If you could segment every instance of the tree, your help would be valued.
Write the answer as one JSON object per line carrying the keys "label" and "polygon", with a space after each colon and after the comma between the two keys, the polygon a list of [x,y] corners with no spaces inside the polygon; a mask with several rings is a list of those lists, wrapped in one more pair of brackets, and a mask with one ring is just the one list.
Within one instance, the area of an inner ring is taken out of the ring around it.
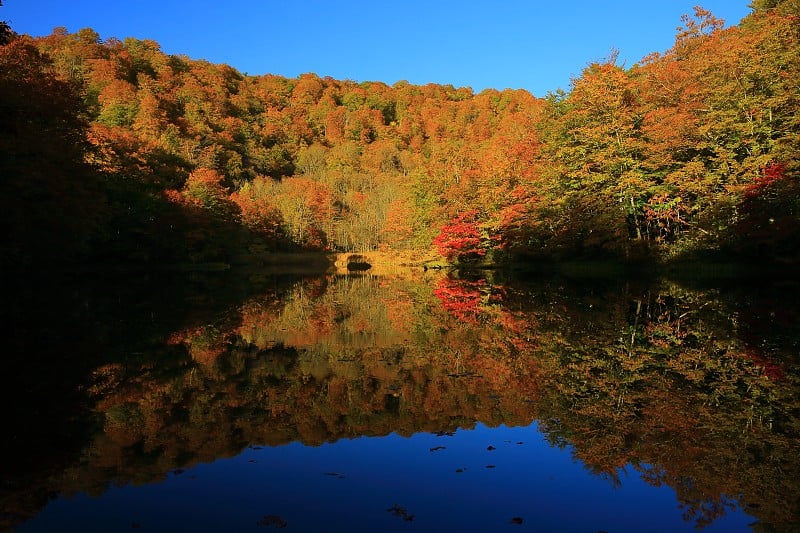
{"label": "tree", "polygon": [[476,261],[486,255],[487,251],[485,243],[485,238],[478,224],[478,211],[472,210],[460,214],[443,226],[438,236],[434,239],[433,243],[437,248],[440,254],[450,261],[466,263]]}
{"label": "tree", "polygon": [[[6,21],[0,20],[0,46],[8,44],[14,36],[14,33],[9,26]],[[0,1],[0,7],[2,7],[2,1]]]}
{"label": "tree", "polygon": [[381,236],[386,246],[397,249],[413,248],[414,231],[412,218],[413,212],[408,196],[401,196],[390,202],[387,207],[386,220]]}
{"label": "tree", "polygon": [[236,211],[228,196],[228,191],[223,185],[224,176],[212,169],[200,168],[191,173],[184,186],[183,193],[190,201],[196,203],[221,220],[232,220]]}
{"label": "tree", "polygon": [[783,14],[800,15],[800,2],[797,0],[753,0],[748,6],[756,12],[764,11],[774,9]]}
{"label": "tree", "polygon": [[267,248],[274,250],[283,245],[285,239],[284,232],[284,221],[277,207],[271,202],[275,201],[266,195],[259,194],[259,185],[253,186],[247,182],[240,190],[232,194],[230,198],[238,207],[241,213],[240,217],[241,223],[255,235],[262,239]]}
{"label": "tree", "polygon": [[735,228],[739,240],[737,244],[740,251],[748,252],[748,255],[763,258],[796,259],[800,258],[800,183],[796,176],[790,176],[787,172],[785,164],[773,163],[763,169],[759,178],[746,188],[740,208],[741,217]]}
{"label": "tree", "polygon": [[12,40],[0,49],[0,152],[0,215],[4,229],[0,238],[0,255],[3,263],[9,262],[17,266],[53,261],[61,262],[85,258],[102,236],[104,200],[97,171],[83,161],[89,147],[85,135],[84,109],[78,85],[60,79],[53,73],[51,61],[37,49],[29,38],[21,37]]}
{"label": "tree", "polygon": [[541,127],[543,142],[541,149],[543,200],[552,207],[553,217],[549,222],[559,242],[558,246],[572,254],[629,254],[633,241],[647,239],[642,227],[642,206],[646,201],[649,184],[642,168],[641,109],[639,88],[634,74],[616,66],[613,55],[607,62],[590,64],[573,83],[572,93],[552,96]]}

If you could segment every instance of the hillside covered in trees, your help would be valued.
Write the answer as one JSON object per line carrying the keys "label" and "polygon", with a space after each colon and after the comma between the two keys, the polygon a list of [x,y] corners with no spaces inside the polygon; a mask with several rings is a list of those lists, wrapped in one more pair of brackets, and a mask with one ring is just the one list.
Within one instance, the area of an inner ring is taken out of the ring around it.
{"label": "hillside covered in trees", "polygon": [[800,9],[796,0],[756,0],[751,14],[732,28],[699,7],[683,20],[671,49],[648,56],[633,66],[618,65],[615,56],[587,66],[569,89],[538,98],[523,90],[473,90],[445,85],[346,81],[306,74],[293,78],[245,75],[230,67],[163,53],[156,41],[106,38],[87,28],[71,34],[58,27],[47,37],[18,36],[5,24],[0,27],[0,208],[4,230],[0,236],[0,264],[13,268],[56,263],[160,264],[252,261],[278,251],[434,251],[452,262],[610,258],[652,262],[711,255],[750,260],[797,260],[800,211]]}

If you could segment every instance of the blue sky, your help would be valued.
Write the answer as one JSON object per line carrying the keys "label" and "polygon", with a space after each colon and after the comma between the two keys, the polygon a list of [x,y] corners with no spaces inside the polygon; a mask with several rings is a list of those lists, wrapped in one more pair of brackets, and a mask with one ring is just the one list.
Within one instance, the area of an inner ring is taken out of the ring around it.
{"label": "blue sky", "polygon": [[233,0],[217,1],[137,0],[129,3],[110,0],[4,0],[0,15],[17,32],[36,36],[50,34],[53,28],[61,25],[71,32],[90,26],[104,39],[133,37],[158,41],[163,52],[228,64],[247,74],[271,73],[292,77],[308,72],[340,79],[394,83],[402,79],[414,84],[437,83],[471,87],[477,92],[487,88],[525,88],[539,97],[559,88],[568,89],[571,78],[577,76],[588,63],[607,57],[612,49],[619,49],[619,60],[630,66],[650,52],[669,49],[682,13],[691,13],[698,3],[732,26],[749,12],[748,0],[653,0],[563,1],[413,0],[400,1],[364,0]]}

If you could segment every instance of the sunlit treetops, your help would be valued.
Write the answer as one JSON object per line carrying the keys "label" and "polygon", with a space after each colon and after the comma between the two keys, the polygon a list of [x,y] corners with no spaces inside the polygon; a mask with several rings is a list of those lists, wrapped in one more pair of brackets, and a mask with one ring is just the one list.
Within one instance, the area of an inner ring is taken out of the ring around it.
{"label": "sunlit treetops", "polygon": [[[603,256],[654,260],[712,251],[762,258],[797,257],[798,201],[797,189],[799,44],[796,2],[753,2],[754,11],[737,26],[727,28],[710,13],[699,8],[681,21],[673,47],[625,69],[613,57],[586,67],[567,92],[559,91],[540,99],[523,90],[481,91],[444,85],[347,81],[307,73],[294,78],[243,75],[231,67],[163,53],[156,41],[103,39],[90,28],[71,34],[61,28],[39,39],[3,37],[12,42],[0,50],[4,64],[12,61],[42,73],[34,78],[75,86],[83,99],[78,107],[64,107],[91,145],[74,161],[92,166],[103,206],[92,226],[108,229],[82,239],[88,257],[130,261],[132,247],[145,261],[221,260],[269,250],[437,250],[450,260],[504,261],[522,257],[554,258]],[[453,232],[468,217],[478,238],[470,254],[453,253]],[[28,252],[29,237],[23,227],[8,241],[17,262],[32,262],[44,251]],[[23,178],[25,165],[17,158],[8,172],[18,184],[9,197],[33,197],[17,189],[36,186]],[[15,92],[35,90],[32,76],[12,79],[19,70],[5,70],[4,83]],[[19,107],[21,113],[36,113],[33,100]],[[14,202],[21,214],[30,207],[24,202]],[[758,202],[759,210],[741,208]],[[764,175],[776,177],[764,186]]]}

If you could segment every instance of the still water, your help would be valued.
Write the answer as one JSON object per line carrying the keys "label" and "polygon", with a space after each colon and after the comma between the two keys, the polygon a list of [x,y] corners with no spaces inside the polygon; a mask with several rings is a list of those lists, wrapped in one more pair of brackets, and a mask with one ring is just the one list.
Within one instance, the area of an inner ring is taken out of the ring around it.
{"label": "still water", "polygon": [[793,531],[800,527],[798,287],[794,283],[755,285],[751,282],[686,283],[667,280],[505,279],[494,273],[459,275],[439,271],[388,276],[244,277],[234,275],[54,284],[33,283],[10,290],[2,319],[8,328],[3,410],[10,452],[4,455],[1,527],[21,531],[257,531],[261,530],[348,531]]}

